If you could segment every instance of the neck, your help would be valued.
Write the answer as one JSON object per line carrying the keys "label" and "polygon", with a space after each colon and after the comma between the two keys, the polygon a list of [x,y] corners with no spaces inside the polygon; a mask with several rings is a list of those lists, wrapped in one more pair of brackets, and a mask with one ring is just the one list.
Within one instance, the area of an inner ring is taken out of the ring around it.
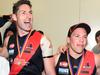
{"label": "neck", "polygon": [[29,32],[25,31],[18,31],[18,35],[21,37],[30,33],[30,30]]}
{"label": "neck", "polygon": [[81,55],[82,57],[83,52],[80,54],[76,53],[71,49],[69,49],[69,53],[72,57],[76,59],[80,57]]}

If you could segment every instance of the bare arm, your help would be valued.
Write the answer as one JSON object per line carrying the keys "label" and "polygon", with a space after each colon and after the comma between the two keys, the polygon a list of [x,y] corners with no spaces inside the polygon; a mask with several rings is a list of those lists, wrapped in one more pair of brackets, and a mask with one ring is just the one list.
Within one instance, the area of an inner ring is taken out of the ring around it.
{"label": "bare arm", "polygon": [[10,26],[12,22],[11,21],[7,21],[9,22],[6,22],[4,26],[0,28],[1,35],[2,37],[2,42],[4,39],[3,38],[5,30],[9,27],[10,27]]}
{"label": "bare arm", "polygon": [[9,38],[9,35],[7,38],[6,36],[3,47],[0,48],[0,56],[2,56],[6,58],[8,58],[9,54],[8,53],[7,46]]}
{"label": "bare arm", "polygon": [[55,72],[55,64],[53,55],[53,51],[51,43],[44,35],[41,40],[40,44],[42,51],[43,58],[44,64],[44,69],[45,75],[56,75]]}
{"label": "bare arm", "polygon": [[100,75],[100,54],[95,54],[95,61],[97,70],[96,75]]}
{"label": "bare arm", "polygon": [[56,75],[55,72],[55,66],[54,61],[54,57],[50,57],[52,58],[44,58],[44,66],[45,70],[44,70],[46,75]]}

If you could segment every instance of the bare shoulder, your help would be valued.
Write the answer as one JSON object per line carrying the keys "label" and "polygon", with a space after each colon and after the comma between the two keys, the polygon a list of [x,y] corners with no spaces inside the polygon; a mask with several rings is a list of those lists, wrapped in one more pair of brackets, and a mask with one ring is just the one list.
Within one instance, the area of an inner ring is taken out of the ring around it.
{"label": "bare shoulder", "polygon": [[96,70],[96,75],[100,75],[100,54],[95,54],[95,60],[97,71]]}
{"label": "bare shoulder", "polygon": [[7,46],[10,36],[7,36],[4,41],[4,46]]}
{"label": "bare shoulder", "polygon": [[95,56],[95,62],[97,67],[100,67],[100,54],[94,54]]}

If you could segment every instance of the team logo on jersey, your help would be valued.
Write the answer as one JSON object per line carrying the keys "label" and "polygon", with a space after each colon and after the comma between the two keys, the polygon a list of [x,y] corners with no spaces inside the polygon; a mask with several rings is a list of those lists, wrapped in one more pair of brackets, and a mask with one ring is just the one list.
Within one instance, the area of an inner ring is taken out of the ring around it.
{"label": "team logo on jersey", "polygon": [[9,55],[13,55],[14,53],[14,49],[9,49]]}
{"label": "team logo on jersey", "polygon": [[77,69],[79,67],[75,64],[74,63],[73,68]]}
{"label": "team logo on jersey", "polygon": [[59,74],[69,75],[69,69],[67,68],[61,68],[61,66],[58,70]]}
{"label": "team logo on jersey", "polygon": [[81,73],[88,74],[89,74],[89,69],[90,71],[91,67],[89,63],[85,63],[87,64],[83,65],[83,69],[82,69]]}
{"label": "team logo on jersey", "polygon": [[66,67],[68,66],[68,63],[65,61],[61,61],[63,62],[60,62],[59,66]]}
{"label": "team logo on jersey", "polygon": [[15,46],[15,44],[13,43],[9,45],[9,48],[14,48]]}
{"label": "team logo on jersey", "polygon": [[82,67],[85,69],[90,69],[91,67],[89,63],[87,63]]}
{"label": "team logo on jersey", "polygon": [[90,72],[86,70],[82,70],[81,73],[86,74],[88,75],[89,73]]}
{"label": "team logo on jersey", "polygon": [[14,50],[15,44],[13,43],[9,45],[9,55],[13,55],[14,54]]}
{"label": "team logo on jersey", "polygon": [[28,44],[25,49],[24,52],[26,53],[30,53],[33,48],[32,44]]}
{"label": "team logo on jersey", "polygon": [[14,64],[21,66],[24,65],[26,65],[30,62],[25,61],[25,59],[20,59],[22,58],[18,59],[20,58],[15,58],[14,60]]}

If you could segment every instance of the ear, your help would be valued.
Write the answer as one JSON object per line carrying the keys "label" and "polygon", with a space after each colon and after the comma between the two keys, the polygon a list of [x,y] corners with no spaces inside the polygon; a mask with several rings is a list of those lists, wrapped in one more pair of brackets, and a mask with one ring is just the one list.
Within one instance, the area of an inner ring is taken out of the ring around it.
{"label": "ear", "polygon": [[67,42],[69,45],[70,41],[70,38],[68,36],[67,38]]}
{"label": "ear", "polygon": [[12,14],[12,19],[13,21],[17,21],[17,19],[16,14]]}

